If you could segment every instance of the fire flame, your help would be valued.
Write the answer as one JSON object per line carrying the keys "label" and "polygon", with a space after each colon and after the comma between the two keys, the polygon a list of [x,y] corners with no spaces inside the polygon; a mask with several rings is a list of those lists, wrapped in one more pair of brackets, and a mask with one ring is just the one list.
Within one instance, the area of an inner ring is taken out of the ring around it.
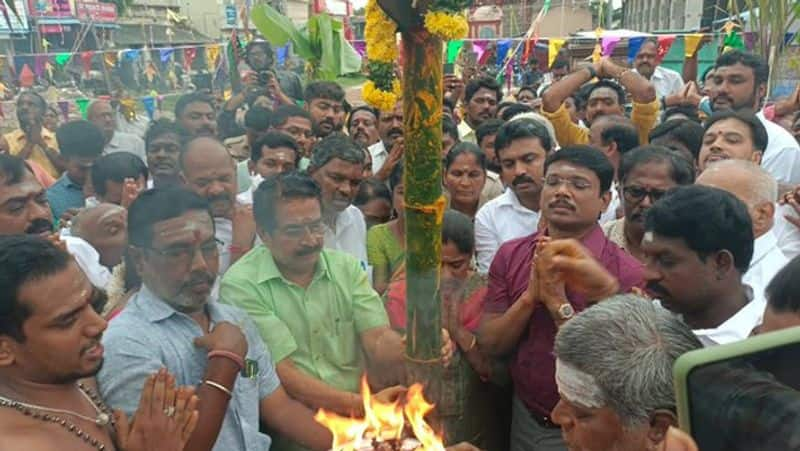
{"label": "fire flame", "polygon": [[383,402],[373,397],[366,379],[362,378],[361,388],[365,415],[363,419],[346,417],[320,409],[314,417],[316,421],[330,430],[333,436],[332,451],[355,451],[372,448],[373,441],[382,442],[403,439],[403,434],[407,423],[421,446],[416,450],[423,451],[444,451],[445,449],[441,436],[437,434],[424,418],[435,407],[424,399],[422,384],[414,384],[408,389],[404,406],[399,399],[390,403]]}

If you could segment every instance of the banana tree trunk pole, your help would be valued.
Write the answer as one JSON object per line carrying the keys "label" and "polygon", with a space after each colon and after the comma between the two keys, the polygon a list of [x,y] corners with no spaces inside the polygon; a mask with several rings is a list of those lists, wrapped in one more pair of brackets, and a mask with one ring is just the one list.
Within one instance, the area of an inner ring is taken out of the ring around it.
{"label": "banana tree trunk pole", "polygon": [[420,26],[401,33],[404,55],[403,82],[403,98],[405,161],[404,169],[407,287],[407,369],[412,381],[424,383],[427,398],[435,402],[440,399],[442,368],[440,361],[441,335],[439,288],[439,270],[441,250],[441,227],[445,202],[442,193],[442,133],[441,126],[443,91],[442,81],[443,69],[442,59],[443,45],[441,40],[431,35]]}

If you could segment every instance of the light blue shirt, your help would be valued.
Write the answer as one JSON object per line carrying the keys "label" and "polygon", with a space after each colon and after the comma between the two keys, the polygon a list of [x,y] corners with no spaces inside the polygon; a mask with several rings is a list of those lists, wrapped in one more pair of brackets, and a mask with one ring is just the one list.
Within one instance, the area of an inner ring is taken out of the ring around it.
{"label": "light blue shirt", "polygon": [[[193,346],[194,339],[203,335],[200,326],[188,316],[175,310],[143,286],[119,315],[111,321],[102,341],[105,348],[104,364],[97,378],[101,396],[108,405],[131,416],[137,408],[145,379],[165,366],[176,377],[176,384],[197,386],[202,383],[207,364],[206,350]],[[269,450],[272,438],[259,432],[259,402],[274,392],[280,385],[271,357],[258,332],[245,313],[234,307],[212,301],[206,306],[212,325],[222,321],[241,324],[248,342],[247,358],[257,362],[258,372],[252,379],[241,375],[237,378],[222,426],[213,450],[222,451]]]}

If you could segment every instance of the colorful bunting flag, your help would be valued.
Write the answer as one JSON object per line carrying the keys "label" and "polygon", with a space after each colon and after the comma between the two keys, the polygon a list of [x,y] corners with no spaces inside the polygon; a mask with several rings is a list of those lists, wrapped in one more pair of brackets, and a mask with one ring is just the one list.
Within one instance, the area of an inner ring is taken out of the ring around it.
{"label": "colorful bunting flag", "polygon": [[523,63],[527,64],[531,56],[535,50],[536,44],[539,38],[530,38],[525,43],[525,48],[523,56]]}
{"label": "colorful bunting flag", "polygon": [[352,44],[357,53],[363,58],[366,54],[366,42],[364,41],[353,41]]}
{"label": "colorful bunting flag", "polygon": [[685,58],[690,58],[694,57],[704,36],[703,34],[690,34],[684,36],[684,43],[685,49],[684,54]]}
{"label": "colorful bunting flag", "polygon": [[611,56],[614,50],[621,40],[621,38],[617,36],[606,36],[601,39],[601,43],[602,53],[603,56]]}
{"label": "colorful bunting flag", "polygon": [[603,53],[601,43],[598,41],[595,46],[592,55],[592,61],[593,63],[597,63],[602,57]]}
{"label": "colorful bunting flag", "polygon": [[216,68],[218,59],[220,52],[220,45],[209,45],[206,49],[206,60],[209,71],[214,71]]}
{"label": "colorful bunting flag", "polygon": [[508,54],[512,43],[511,39],[506,39],[497,42],[496,59],[496,65],[501,66],[503,65]]}
{"label": "colorful bunting flag", "polygon": [[631,64],[635,58],[639,51],[642,45],[646,39],[646,37],[636,37],[629,39],[628,45],[628,63]]}
{"label": "colorful bunting flag", "polygon": [[723,43],[723,53],[733,50],[745,50],[745,45],[741,35],[738,31],[732,31],[725,36]]}
{"label": "colorful bunting flag", "polygon": [[289,44],[281,47],[277,47],[275,52],[276,54],[276,60],[278,67],[283,67],[286,63],[288,57],[289,49]]}
{"label": "colorful bunting flag", "polygon": [[35,75],[30,68],[28,64],[24,64],[20,72],[19,79],[21,87],[32,87],[34,83],[35,79]]}
{"label": "colorful bunting flag", "polygon": [[487,50],[489,42],[488,40],[477,40],[473,42],[473,50],[477,55],[477,62],[484,65],[485,61],[484,57],[487,55],[486,49]]}
{"label": "colorful bunting flag", "polygon": [[75,102],[80,112],[83,119],[87,119],[87,111],[90,100],[91,99],[84,98],[80,98],[75,100]]}
{"label": "colorful bunting flag", "polygon": [[147,114],[149,119],[152,120],[154,119],[155,109],[155,98],[152,96],[146,96],[141,99],[142,103]]}
{"label": "colorful bunting flag", "polygon": [[58,105],[62,115],[63,119],[65,122],[69,120],[69,101],[65,101],[61,100],[63,101],[58,101]]}
{"label": "colorful bunting flag", "polygon": [[566,42],[564,39],[550,39],[548,47],[548,68],[552,67],[552,66],[556,59],[560,50]]}
{"label": "colorful bunting flag", "polygon": [[453,40],[447,42],[446,61],[449,65],[455,63],[461,50],[463,46],[464,42],[463,40]]}
{"label": "colorful bunting flag", "polygon": [[191,70],[193,62],[197,54],[196,48],[185,48],[184,51],[184,67],[187,71]]}
{"label": "colorful bunting flag", "polygon": [[134,61],[139,58],[141,52],[142,51],[138,49],[135,49],[131,50],[127,50],[123,52],[123,57],[125,60]]}
{"label": "colorful bunting flag", "polygon": [[163,48],[159,50],[159,55],[160,61],[162,64],[166,64],[170,59],[174,53],[174,48],[169,47],[171,48]]}
{"label": "colorful bunting flag", "polygon": [[111,69],[112,68],[116,66],[118,59],[118,54],[115,52],[106,52],[104,56],[104,62],[107,68]]}
{"label": "colorful bunting flag", "polygon": [[71,57],[71,53],[60,53],[55,56],[55,62],[60,66],[64,66],[69,61]]}
{"label": "colorful bunting flag", "polygon": [[657,54],[657,62],[661,62],[669,51],[670,48],[676,39],[676,35],[664,35],[657,38],[658,45]]}
{"label": "colorful bunting flag", "polygon": [[47,63],[47,55],[35,55],[34,73],[38,79],[44,75],[45,67]]}
{"label": "colorful bunting flag", "polygon": [[80,56],[84,72],[87,73],[91,71],[92,65],[92,60],[94,56],[94,51],[85,51],[80,54]]}

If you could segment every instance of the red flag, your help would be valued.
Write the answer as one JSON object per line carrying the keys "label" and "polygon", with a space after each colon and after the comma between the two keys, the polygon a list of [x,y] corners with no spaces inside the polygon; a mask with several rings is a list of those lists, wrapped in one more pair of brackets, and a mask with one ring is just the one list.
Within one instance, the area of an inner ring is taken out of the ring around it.
{"label": "red flag", "polygon": [[84,72],[87,73],[91,70],[92,64],[92,59],[94,55],[94,51],[85,51],[80,54],[80,57],[82,64]]}
{"label": "red flag", "polygon": [[676,35],[666,35],[660,36],[658,38],[657,61],[660,63],[665,57],[676,38]]}
{"label": "red flag", "polygon": [[527,40],[525,44],[525,48],[522,60],[523,63],[528,63],[529,59],[531,55],[535,49],[537,41],[536,37],[531,39]]}
{"label": "red flag", "polygon": [[186,71],[191,70],[192,64],[196,56],[197,52],[197,48],[188,48],[184,50],[184,67]]}

